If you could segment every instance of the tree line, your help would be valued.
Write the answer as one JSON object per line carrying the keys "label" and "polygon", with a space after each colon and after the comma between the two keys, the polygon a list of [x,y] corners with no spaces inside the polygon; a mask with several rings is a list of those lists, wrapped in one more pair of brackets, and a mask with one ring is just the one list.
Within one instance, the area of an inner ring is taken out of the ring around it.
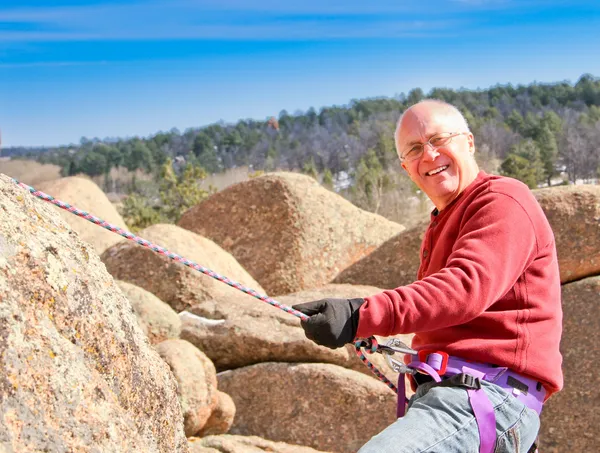
{"label": "tree line", "polygon": [[479,163],[486,170],[515,177],[532,187],[580,181],[596,181],[600,176],[600,79],[586,73],[574,84],[565,81],[551,84],[501,85],[479,90],[435,88],[426,93],[420,87],[396,96],[353,100],[346,105],[321,108],[318,112],[313,108],[291,114],[284,110],[276,117],[263,121],[245,119],[233,124],[217,123],[181,132],[175,129],[143,138],[112,139],[82,138],[79,144],[50,148],[28,149],[16,148],[3,150],[4,155],[20,156],[59,165],[64,176],[84,173],[91,176],[109,175],[111,168],[124,167],[131,171],[140,170],[161,177],[166,162],[174,162],[176,171],[183,172],[187,166],[200,167],[209,173],[218,173],[234,167],[249,166],[257,171],[288,170],[310,174],[364,208],[377,212],[390,189],[415,190],[400,173],[394,146],[393,133],[397,119],[408,106],[427,98],[439,99],[457,106],[464,115],[474,135]]}

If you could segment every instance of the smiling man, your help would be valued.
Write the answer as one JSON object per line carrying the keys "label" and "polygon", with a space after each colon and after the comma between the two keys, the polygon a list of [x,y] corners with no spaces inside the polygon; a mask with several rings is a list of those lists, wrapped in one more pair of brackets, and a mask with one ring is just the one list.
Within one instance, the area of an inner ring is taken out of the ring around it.
{"label": "smiling man", "polygon": [[468,126],[462,115],[453,106],[435,101],[425,101],[414,106],[405,112],[399,121],[396,133],[396,145],[402,165],[414,182],[427,194],[440,212],[469,185],[475,180],[479,171],[474,155],[475,148],[473,134],[469,131]]}
{"label": "smiling man", "polygon": [[293,306],[310,317],[302,325],[308,338],[323,346],[334,348],[374,335],[415,334],[412,346],[419,353],[405,358],[416,394],[410,399],[406,416],[403,398],[399,400],[399,419],[367,443],[359,453],[476,452],[481,453],[534,451],[543,403],[563,386],[559,346],[562,329],[559,273],[554,236],[544,213],[527,186],[511,178],[489,175],[479,170],[475,158],[474,138],[465,119],[455,107],[441,101],[427,100],[410,107],[400,118],[396,132],[396,146],[403,168],[435,205],[421,248],[421,263],[415,283],[357,299],[326,299]]}

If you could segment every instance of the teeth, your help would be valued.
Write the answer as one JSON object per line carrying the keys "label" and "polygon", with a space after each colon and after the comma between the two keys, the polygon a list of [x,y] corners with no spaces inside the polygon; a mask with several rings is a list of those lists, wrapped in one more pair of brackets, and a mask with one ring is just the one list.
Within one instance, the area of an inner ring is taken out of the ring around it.
{"label": "teeth", "polygon": [[441,167],[440,167],[427,173],[427,175],[434,175],[448,168],[448,165],[446,165]]}

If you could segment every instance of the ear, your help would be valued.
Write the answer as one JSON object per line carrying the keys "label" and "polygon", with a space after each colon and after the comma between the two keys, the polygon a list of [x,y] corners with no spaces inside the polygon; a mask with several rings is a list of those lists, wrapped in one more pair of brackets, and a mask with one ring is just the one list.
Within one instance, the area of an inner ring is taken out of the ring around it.
{"label": "ear", "polygon": [[469,152],[470,154],[474,154],[475,152],[475,146],[474,137],[472,133],[469,133],[467,137],[468,142],[469,146]]}

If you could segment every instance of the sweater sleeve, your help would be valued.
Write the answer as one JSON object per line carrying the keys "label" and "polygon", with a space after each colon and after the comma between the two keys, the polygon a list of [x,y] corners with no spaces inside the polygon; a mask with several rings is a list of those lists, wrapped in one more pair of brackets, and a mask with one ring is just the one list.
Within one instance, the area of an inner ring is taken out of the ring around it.
{"label": "sweater sleeve", "polygon": [[477,317],[509,291],[536,256],[537,245],[533,223],[526,211],[519,202],[509,195],[488,191],[475,199],[465,212],[464,221],[445,267],[417,282],[368,297],[360,310],[357,337],[364,338],[375,334],[385,336],[397,334],[430,331],[463,324]]}

